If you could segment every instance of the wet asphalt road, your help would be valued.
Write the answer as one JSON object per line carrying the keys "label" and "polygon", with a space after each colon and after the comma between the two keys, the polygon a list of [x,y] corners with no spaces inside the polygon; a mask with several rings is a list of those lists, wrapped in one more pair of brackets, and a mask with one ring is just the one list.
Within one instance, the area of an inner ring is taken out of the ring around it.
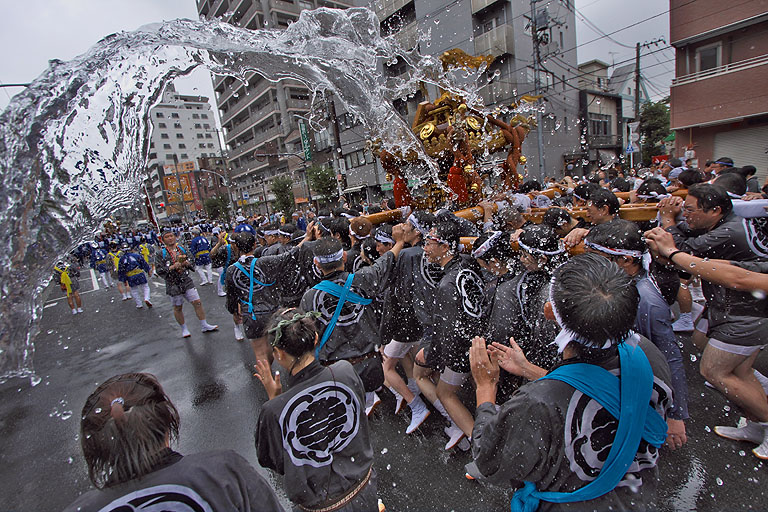
{"label": "wet asphalt road", "polygon": [[[178,451],[188,453],[216,449],[234,449],[260,470],[281,494],[282,483],[257,466],[253,434],[260,405],[266,400],[266,394],[252,375],[253,356],[248,344],[234,341],[230,318],[214,286],[198,287],[210,322],[220,324],[220,332],[203,335],[190,305],[184,307],[192,337],[183,341],[162,286],[152,285],[153,309],[136,310],[133,301],[122,302],[116,289],[94,289],[89,272],[83,272],[82,288],[85,313],[73,317],[57,287],[48,287],[41,331],[36,340],[35,368],[42,381],[32,388],[29,380],[14,380],[0,385],[0,511],[58,511],[90,487],[79,444],[79,413],[86,398],[100,382],[115,374],[138,371],[155,373],[181,414],[181,433]],[[655,510],[768,510],[768,467],[751,454],[752,445],[728,441],[717,437],[710,429],[717,424],[736,424],[740,415],[719,393],[704,387],[690,345],[684,339],[692,419],[687,423],[689,442],[680,452],[663,451],[660,463],[661,480]],[[380,494],[389,511],[474,510],[508,510],[508,492],[465,480],[462,466],[470,460],[468,453],[445,453],[442,421],[435,412],[413,436],[404,436],[409,414],[394,417],[394,399],[385,390],[382,404],[371,422]],[[758,366],[768,371],[766,357],[762,356]]]}

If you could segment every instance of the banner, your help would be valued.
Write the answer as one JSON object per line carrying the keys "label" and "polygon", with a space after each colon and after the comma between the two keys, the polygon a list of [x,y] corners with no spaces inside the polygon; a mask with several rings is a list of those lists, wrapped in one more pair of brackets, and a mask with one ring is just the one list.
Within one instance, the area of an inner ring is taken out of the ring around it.
{"label": "banner", "polygon": [[[179,188],[179,184],[175,175],[167,175],[163,177],[164,187],[166,191],[169,203],[179,202],[179,197],[180,193]],[[190,182],[190,178],[188,174],[182,174],[178,177],[181,183],[181,193],[183,193],[183,199],[186,203],[194,200],[194,198]]]}

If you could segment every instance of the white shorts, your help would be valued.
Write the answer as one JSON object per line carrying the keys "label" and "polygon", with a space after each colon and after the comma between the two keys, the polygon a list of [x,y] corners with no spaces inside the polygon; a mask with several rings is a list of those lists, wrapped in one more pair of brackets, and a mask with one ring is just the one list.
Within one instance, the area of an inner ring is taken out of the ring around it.
{"label": "white shorts", "polygon": [[401,359],[405,357],[410,350],[417,346],[418,342],[411,342],[405,343],[394,340],[391,340],[388,344],[384,346],[384,355],[390,358],[397,359]]}
{"label": "white shorts", "polygon": [[455,386],[462,386],[466,379],[471,373],[464,373],[456,372],[448,367],[445,367],[440,376],[440,380],[450,385]]}
{"label": "white shorts", "polygon": [[195,287],[189,289],[183,294],[169,297],[171,298],[171,302],[174,307],[182,306],[185,299],[190,303],[201,299]]}
{"label": "white shorts", "polygon": [[709,338],[708,344],[714,348],[732,354],[748,357],[764,349],[767,345],[756,345],[750,346],[731,344],[723,342],[713,338]]}

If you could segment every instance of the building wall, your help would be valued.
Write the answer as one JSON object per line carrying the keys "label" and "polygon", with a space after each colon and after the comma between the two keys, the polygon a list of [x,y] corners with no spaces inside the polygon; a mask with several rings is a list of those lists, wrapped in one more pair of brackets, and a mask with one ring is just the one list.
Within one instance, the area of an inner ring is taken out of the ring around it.
{"label": "building wall", "polygon": [[[220,155],[221,151],[213,113],[208,98],[200,96],[191,96],[178,94],[172,84],[165,88],[161,101],[149,111],[152,128],[150,139],[150,152],[148,164],[148,178],[145,183],[150,197],[159,219],[165,218],[170,214],[178,214],[182,208],[179,202],[170,202],[163,177],[175,175],[174,154],[179,162],[179,170],[183,175],[184,163],[192,162],[192,169],[199,169],[198,159]],[[205,195],[198,185],[200,173],[196,172],[191,175],[197,189],[198,201],[186,201],[184,207],[189,214],[201,208]],[[171,169],[165,168],[172,165]]]}
{"label": "building wall", "polygon": [[680,41],[735,23],[768,13],[768,0],[754,0],[738,2],[725,2],[721,0],[670,0],[670,39],[672,46]]}

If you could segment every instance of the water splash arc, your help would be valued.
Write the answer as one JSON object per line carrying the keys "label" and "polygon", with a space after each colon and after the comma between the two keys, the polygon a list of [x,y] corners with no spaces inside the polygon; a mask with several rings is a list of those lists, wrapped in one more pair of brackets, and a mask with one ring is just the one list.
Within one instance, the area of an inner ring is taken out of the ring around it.
{"label": "water splash arc", "polygon": [[[477,75],[444,73],[440,60],[402,49],[392,37],[381,37],[377,16],[365,8],[344,10],[322,9],[302,12],[298,21],[282,31],[249,31],[215,20],[175,20],[108,36],[84,54],[68,62],[55,61],[0,114],[0,165],[3,187],[0,197],[0,220],[9,234],[0,255],[0,380],[32,375],[33,340],[42,310],[42,294],[55,260],[92,235],[113,210],[133,205],[143,180],[149,148],[149,110],[159,99],[166,84],[202,65],[217,75],[231,75],[245,81],[253,71],[272,81],[295,79],[311,89],[314,99],[331,92],[364,127],[371,138],[380,138],[383,147],[417,151],[426,163],[421,172],[436,173],[412,132],[392,107],[391,99],[412,95],[421,81],[464,96],[470,106],[483,109],[477,89]],[[382,61],[402,58],[412,71],[408,79],[385,79],[380,70]]]}

